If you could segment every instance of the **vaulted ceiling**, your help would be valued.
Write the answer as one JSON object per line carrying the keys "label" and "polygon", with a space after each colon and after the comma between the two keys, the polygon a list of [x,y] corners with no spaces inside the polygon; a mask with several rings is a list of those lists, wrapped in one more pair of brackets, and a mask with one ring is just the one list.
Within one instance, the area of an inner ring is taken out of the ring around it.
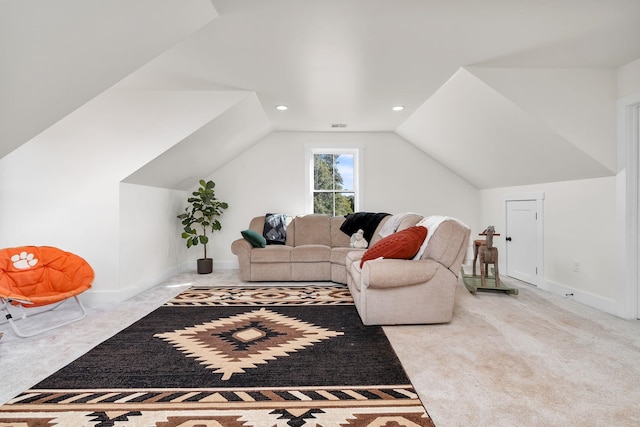
{"label": "vaulted ceiling", "polygon": [[[554,2],[490,0],[109,0],[0,0],[0,159],[31,139],[46,135],[47,129],[103,93],[118,94],[109,98],[114,111],[124,106],[135,112],[136,93],[158,91],[169,104],[173,95],[183,100],[188,92],[203,92],[210,103],[210,115],[185,134],[154,136],[175,139],[164,142],[154,159],[139,166],[125,181],[184,190],[191,175],[206,176],[272,131],[335,131],[331,124],[346,124],[340,131],[394,131],[480,189],[613,175],[615,168],[615,69],[640,57],[640,0],[563,0]],[[216,152],[215,161],[177,167],[196,150]],[[280,103],[290,106],[286,112],[273,108]],[[404,105],[404,111],[391,111],[393,105]],[[478,168],[477,164],[500,166]]]}

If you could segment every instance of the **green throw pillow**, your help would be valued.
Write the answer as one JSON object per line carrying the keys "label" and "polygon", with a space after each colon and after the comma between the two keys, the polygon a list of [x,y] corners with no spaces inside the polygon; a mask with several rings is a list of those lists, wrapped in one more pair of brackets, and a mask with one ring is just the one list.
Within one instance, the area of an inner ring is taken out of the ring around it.
{"label": "green throw pillow", "polygon": [[264,248],[266,245],[266,239],[259,233],[253,230],[249,229],[241,231],[241,233],[244,239],[251,243],[253,247],[257,247]]}

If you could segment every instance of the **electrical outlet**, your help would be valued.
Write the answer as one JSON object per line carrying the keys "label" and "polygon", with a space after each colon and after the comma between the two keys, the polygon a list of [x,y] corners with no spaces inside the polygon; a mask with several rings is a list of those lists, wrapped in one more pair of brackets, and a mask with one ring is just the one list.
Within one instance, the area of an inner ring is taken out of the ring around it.
{"label": "electrical outlet", "polygon": [[578,261],[574,261],[573,266],[573,272],[576,273],[581,273],[581,263]]}

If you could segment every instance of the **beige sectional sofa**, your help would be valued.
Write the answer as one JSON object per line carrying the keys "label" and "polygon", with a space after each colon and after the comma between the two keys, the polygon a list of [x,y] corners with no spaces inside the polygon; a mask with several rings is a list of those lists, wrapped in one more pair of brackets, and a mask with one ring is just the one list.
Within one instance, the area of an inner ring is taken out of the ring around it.
{"label": "beige sectional sofa", "polygon": [[[232,243],[231,250],[238,257],[240,278],[244,281],[330,281],[348,285],[362,320],[367,325],[376,324],[441,323],[451,321],[459,271],[469,247],[470,230],[457,220],[444,218],[430,224],[426,245],[420,259],[371,259],[360,266],[360,261],[366,250],[350,248],[350,236],[340,230],[345,217],[331,217],[324,215],[305,215],[296,217],[286,226],[286,244],[255,247],[245,239],[238,239]],[[388,221],[393,221],[393,231],[398,232],[414,226],[425,218],[420,214],[404,214],[400,216],[386,216],[378,225],[369,243],[369,249],[382,239],[381,232]],[[263,215],[250,220],[249,229],[262,234],[265,220]]]}
{"label": "beige sectional sofa", "polygon": [[469,246],[470,229],[453,219],[447,219],[437,225],[430,238],[422,256],[418,259],[407,260],[399,259],[380,259],[370,260],[360,266],[361,253],[348,253],[346,263],[348,286],[363,323],[369,325],[416,324],[445,323],[452,320],[455,294],[460,270]]}
{"label": "beige sectional sofa", "polygon": [[[345,217],[330,217],[326,215],[306,215],[296,217],[287,225],[285,245],[269,245],[264,248],[254,247],[244,239],[238,239],[232,243],[231,250],[238,257],[240,278],[244,281],[332,281],[343,284],[347,283],[345,263],[347,252],[356,249],[350,248],[350,237],[340,230]],[[266,216],[252,218],[249,225],[250,229],[262,234]]]}

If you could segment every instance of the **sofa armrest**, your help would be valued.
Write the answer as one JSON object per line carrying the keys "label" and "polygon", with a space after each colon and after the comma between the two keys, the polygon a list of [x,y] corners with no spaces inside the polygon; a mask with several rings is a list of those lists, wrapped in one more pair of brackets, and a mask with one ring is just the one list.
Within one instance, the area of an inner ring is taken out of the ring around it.
{"label": "sofa armrest", "polygon": [[355,249],[351,248],[349,249],[353,249],[347,253],[347,258],[353,261],[360,261],[366,250],[362,249]]}
{"label": "sofa armrest", "polygon": [[239,272],[239,276],[242,281],[251,281],[251,265],[250,261],[251,255],[251,251],[253,247],[248,241],[243,238],[233,241],[232,243],[231,250],[233,254],[237,255],[238,259]]}
{"label": "sofa armrest", "polygon": [[252,246],[248,241],[243,238],[236,240],[232,242],[231,249],[232,253],[239,256],[242,255],[247,255],[251,252]]}
{"label": "sofa armrest", "polygon": [[394,288],[414,285],[426,282],[433,278],[439,268],[445,268],[439,263],[432,260],[376,259],[367,261],[363,264],[362,271],[362,286],[373,288]]}

